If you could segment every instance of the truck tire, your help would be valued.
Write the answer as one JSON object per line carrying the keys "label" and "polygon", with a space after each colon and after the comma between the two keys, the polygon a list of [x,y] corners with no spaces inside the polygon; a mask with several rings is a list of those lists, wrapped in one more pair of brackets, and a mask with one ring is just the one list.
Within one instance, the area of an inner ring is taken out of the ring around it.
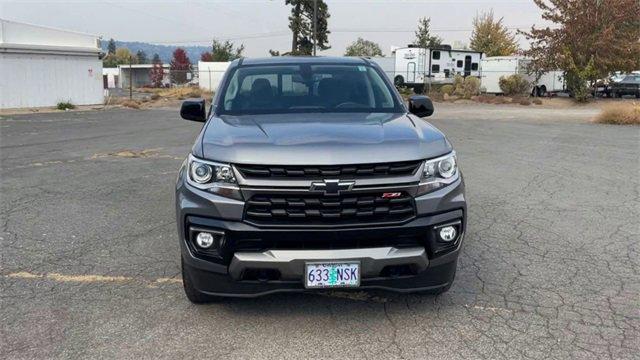
{"label": "truck tire", "polygon": [[222,298],[203,294],[195,289],[188,272],[185,267],[183,258],[181,259],[181,263],[182,277],[183,285],[186,296],[189,300],[191,302],[195,304],[204,304],[218,301]]}
{"label": "truck tire", "polygon": [[397,86],[403,86],[404,84],[404,78],[400,75],[396,75],[394,79],[394,85]]}
{"label": "truck tire", "polygon": [[537,96],[540,97],[545,97],[547,95],[547,91],[546,86],[542,85],[543,86],[537,87]]}
{"label": "truck tire", "polygon": [[413,88],[414,92],[417,94],[423,94],[424,92],[424,85],[420,84],[421,85],[415,85]]}

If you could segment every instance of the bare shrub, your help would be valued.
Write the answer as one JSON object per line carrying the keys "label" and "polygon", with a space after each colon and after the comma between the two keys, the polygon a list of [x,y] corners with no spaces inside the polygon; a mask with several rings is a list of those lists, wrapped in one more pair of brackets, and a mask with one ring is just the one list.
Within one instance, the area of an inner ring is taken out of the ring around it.
{"label": "bare shrub", "polygon": [[440,90],[440,93],[444,94],[451,95],[453,94],[455,90],[454,86],[450,84],[445,84],[447,85],[443,85]]}
{"label": "bare shrub", "polygon": [[522,75],[516,74],[505,76],[501,76],[499,80],[499,86],[501,90],[504,94],[509,96],[516,95],[524,95],[528,94],[531,85]]}
{"label": "bare shrub", "polygon": [[600,114],[595,118],[595,122],[603,124],[632,125],[640,125],[640,102],[634,102],[624,103],[616,102],[604,106]]}

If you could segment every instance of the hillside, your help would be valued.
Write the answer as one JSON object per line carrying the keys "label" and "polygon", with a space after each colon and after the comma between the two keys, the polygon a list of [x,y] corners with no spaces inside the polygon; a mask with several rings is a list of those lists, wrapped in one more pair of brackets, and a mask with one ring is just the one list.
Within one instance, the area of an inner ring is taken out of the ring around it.
{"label": "hillside", "polygon": [[[211,48],[206,46],[185,46],[165,45],[161,45],[142,42],[137,42],[117,41],[116,39],[116,47],[119,48],[124,47],[129,49],[134,54],[139,50],[145,51],[150,62],[154,54],[158,53],[164,64],[170,62],[174,50],[179,47],[183,48],[187,52],[188,56],[192,63],[196,63],[200,58],[201,53],[212,50]],[[108,39],[101,41],[102,50],[107,53]]]}

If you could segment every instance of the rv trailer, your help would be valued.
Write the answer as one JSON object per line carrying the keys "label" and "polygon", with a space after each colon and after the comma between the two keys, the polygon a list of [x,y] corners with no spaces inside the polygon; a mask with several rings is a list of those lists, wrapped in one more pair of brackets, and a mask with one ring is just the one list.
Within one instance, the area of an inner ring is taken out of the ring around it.
{"label": "rv trailer", "polygon": [[480,77],[480,62],[484,53],[470,50],[455,50],[448,46],[430,49],[409,46],[405,48],[397,48],[395,51],[395,74],[393,77],[394,84],[398,86],[405,86],[410,87],[419,92],[428,84],[448,84],[453,83],[454,75],[471,76]]}

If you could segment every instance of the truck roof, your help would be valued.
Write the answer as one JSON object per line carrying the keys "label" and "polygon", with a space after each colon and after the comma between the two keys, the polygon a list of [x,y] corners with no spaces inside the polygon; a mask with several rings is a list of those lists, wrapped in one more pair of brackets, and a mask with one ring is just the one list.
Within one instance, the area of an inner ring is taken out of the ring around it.
{"label": "truck roof", "polygon": [[246,58],[234,61],[238,66],[247,65],[266,65],[289,64],[367,64],[368,62],[362,58],[354,57],[330,57],[296,56],[272,56],[274,57],[251,58]]}

